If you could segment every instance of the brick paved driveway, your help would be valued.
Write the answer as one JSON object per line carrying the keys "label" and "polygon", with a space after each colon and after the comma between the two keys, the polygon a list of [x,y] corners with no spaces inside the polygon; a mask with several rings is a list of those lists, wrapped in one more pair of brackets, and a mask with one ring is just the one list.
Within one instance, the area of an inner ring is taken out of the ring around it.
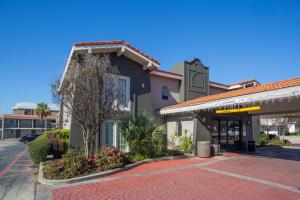
{"label": "brick paved driveway", "polygon": [[[277,150],[277,153],[270,154],[270,151],[276,152],[276,149],[261,149],[256,155],[251,155],[228,153],[223,156],[207,159],[193,158],[181,160],[165,161],[143,165],[131,170],[111,176],[106,178],[98,179],[96,183],[83,183],[75,185],[53,189],[52,194],[53,199],[80,199],[84,200],[93,199],[159,199],[225,199],[235,199],[239,200],[246,199],[300,199],[300,163],[298,155],[300,159],[300,149],[293,150],[287,149]],[[285,153],[289,159],[281,159],[282,153]],[[294,154],[291,158],[287,155]]]}

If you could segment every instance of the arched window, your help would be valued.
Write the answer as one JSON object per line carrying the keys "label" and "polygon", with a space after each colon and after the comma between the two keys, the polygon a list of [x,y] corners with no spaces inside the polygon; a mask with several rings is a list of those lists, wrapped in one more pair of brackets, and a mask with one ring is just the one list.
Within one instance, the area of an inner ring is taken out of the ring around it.
{"label": "arched window", "polygon": [[169,92],[169,90],[167,86],[163,86],[162,89],[162,99],[164,100],[168,100]]}

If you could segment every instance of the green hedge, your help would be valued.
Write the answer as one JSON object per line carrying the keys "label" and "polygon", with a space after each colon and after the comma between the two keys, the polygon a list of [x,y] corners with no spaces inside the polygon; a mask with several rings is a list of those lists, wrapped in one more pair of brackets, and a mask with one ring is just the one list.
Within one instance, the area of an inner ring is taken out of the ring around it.
{"label": "green hedge", "polygon": [[31,156],[34,163],[35,164],[37,164],[43,161],[46,161],[47,157],[47,155],[51,154],[51,145],[50,141],[44,138],[40,138],[33,141],[28,144],[28,150]]}
{"label": "green hedge", "polygon": [[69,143],[69,136],[70,132],[69,130],[61,129],[55,129],[57,130],[46,131],[40,136],[33,141],[28,144],[28,150],[32,158],[34,163],[37,164],[40,162],[44,161],[47,159],[47,155],[54,155],[55,158],[59,158],[64,154],[67,152]]}
{"label": "green hedge", "polygon": [[260,136],[260,143],[261,145],[265,145],[269,143],[270,141],[269,135],[264,133],[261,133]]}
{"label": "green hedge", "polygon": [[70,130],[66,129],[57,129],[55,130],[45,131],[42,136],[48,138],[50,137],[48,136],[54,135],[56,136],[63,141],[67,143],[69,143],[69,140]]}

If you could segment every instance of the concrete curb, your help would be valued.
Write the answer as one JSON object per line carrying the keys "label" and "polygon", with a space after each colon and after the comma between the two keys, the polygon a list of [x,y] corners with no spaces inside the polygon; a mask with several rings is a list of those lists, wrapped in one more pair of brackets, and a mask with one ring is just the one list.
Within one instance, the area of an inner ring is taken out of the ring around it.
{"label": "concrete curb", "polygon": [[71,184],[90,180],[98,178],[100,178],[108,176],[131,169],[146,163],[150,163],[160,161],[169,160],[182,159],[192,157],[194,157],[190,155],[184,155],[180,156],[173,156],[157,158],[143,160],[132,164],[127,165],[122,168],[119,168],[102,172],[95,173],[83,176],[66,179],[57,180],[49,179],[45,178],[43,173],[44,163],[40,163],[38,177],[38,182],[45,185],[52,186],[59,186]]}

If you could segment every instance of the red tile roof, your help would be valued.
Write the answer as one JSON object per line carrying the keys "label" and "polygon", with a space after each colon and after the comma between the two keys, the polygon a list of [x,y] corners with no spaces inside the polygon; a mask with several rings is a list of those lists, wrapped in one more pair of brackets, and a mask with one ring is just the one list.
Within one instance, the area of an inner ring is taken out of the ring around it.
{"label": "red tile roof", "polygon": [[247,80],[234,83],[230,84],[230,86],[236,85],[245,84],[253,82],[255,82],[259,84],[261,83],[255,79],[251,79],[253,80]]}
{"label": "red tile roof", "polygon": [[217,100],[234,97],[251,94],[263,92],[273,90],[285,88],[295,86],[300,86],[300,77],[296,78],[275,82],[273,83],[259,85],[251,87],[240,89],[228,91],[226,92],[213,95],[210,95],[202,97],[187,101],[177,104],[163,108],[162,110],[166,110],[174,108],[178,108],[188,106],[199,104],[211,101]]}
{"label": "red tile roof", "polygon": [[164,77],[178,80],[182,80],[183,76],[180,74],[178,74],[166,71],[160,70],[154,70],[149,73],[152,75],[154,75]]}
{"label": "red tile roof", "polygon": [[159,65],[160,65],[160,62],[153,58],[149,56],[140,50],[133,46],[127,42],[122,40],[115,40],[111,41],[103,41],[87,42],[83,42],[73,44],[76,46],[80,46],[97,45],[111,45],[115,44],[124,45],[136,52]]}
{"label": "red tile roof", "polygon": [[180,76],[182,77],[183,75],[175,73],[162,70],[154,70],[150,73],[154,72],[158,72],[165,73],[173,75]]}

